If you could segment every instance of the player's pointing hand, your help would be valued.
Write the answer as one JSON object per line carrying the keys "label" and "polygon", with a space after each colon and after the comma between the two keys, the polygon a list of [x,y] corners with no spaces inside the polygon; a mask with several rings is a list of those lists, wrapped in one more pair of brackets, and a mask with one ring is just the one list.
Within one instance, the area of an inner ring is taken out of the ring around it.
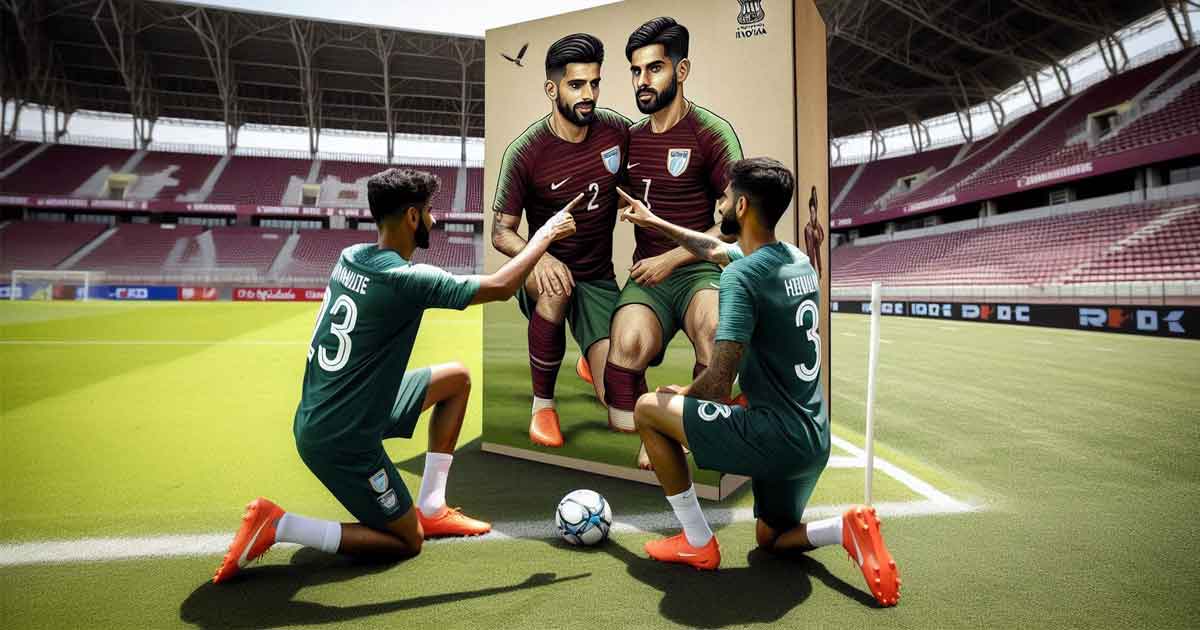
{"label": "player's pointing hand", "polygon": [[646,207],[642,201],[631,196],[619,187],[616,189],[618,194],[627,205],[619,209],[619,215],[622,220],[630,222],[642,227],[652,227],[657,217]]}
{"label": "player's pointing hand", "polygon": [[546,226],[550,231],[550,236],[551,240],[556,241],[570,236],[575,233],[576,227],[572,212],[573,208],[583,199],[584,193],[581,192],[557,213],[547,222]]}

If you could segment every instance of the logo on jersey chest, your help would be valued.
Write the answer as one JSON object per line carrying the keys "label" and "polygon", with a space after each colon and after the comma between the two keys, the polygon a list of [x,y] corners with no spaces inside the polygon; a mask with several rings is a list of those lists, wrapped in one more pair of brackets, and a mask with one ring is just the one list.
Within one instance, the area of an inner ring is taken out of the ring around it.
{"label": "logo on jersey chest", "polygon": [[619,146],[613,146],[601,152],[600,156],[607,171],[611,174],[616,174],[619,169],[621,161],[621,151]]}
{"label": "logo on jersey chest", "polygon": [[680,176],[686,169],[690,161],[691,149],[685,148],[674,148],[668,150],[667,157],[667,171],[674,177]]}

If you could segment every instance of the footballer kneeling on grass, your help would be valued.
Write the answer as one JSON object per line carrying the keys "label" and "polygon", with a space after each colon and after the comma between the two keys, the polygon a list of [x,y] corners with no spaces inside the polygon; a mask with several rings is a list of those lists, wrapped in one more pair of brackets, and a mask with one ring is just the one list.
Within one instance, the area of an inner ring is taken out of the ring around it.
{"label": "footballer kneeling on grass", "polygon": [[[795,552],[840,543],[860,568],[875,599],[884,606],[898,602],[900,582],[895,563],[883,541],[874,508],[853,506],[841,516],[802,524],[803,510],[830,455],[830,426],[821,384],[821,351],[818,331],[820,295],[818,277],[807,256],[793,245],[776,240],[773,229],[793,198],[794,177],[783,164],[767,157],[734,161],[729,170],[729,182],[717,204],[723,234],[739,236],[737,245],[728,245],[709,235],[675,226],[654,215],[639,201],[621,192],[628,207],[622,209],[622,219],[665,233],[700,257],[727,266],[720,275],[719,317],[713,361],[688,387],[666,386],[638,398],[634,420],[667,498],[684,530],[676,536],[648,542],[644,548],[652,559],[712,570],[720,565],[720,548],[700,508],[683,449],[689,447],[698,467],[752,477],[757,544],[771,552]],[[748,405],[732,406],[719,402],[729,397],[735,372]]]}
{"label": "footballer kneeling on grass", "polygon": [[[294,436],[301,459],[358,522],[340,523],[290,514],[264,497],[249,503],[240,528],[212,581],[223,583],[278,542],[295,543],[329,552],[393,559],[418,555],[425,537],[486,534],[491,526],[445,504],[446,483],[470,393],[470,375],[462,363],[452,363],[406,371],[425,308],[463,309],[470,305],[510,299],[551,242],[572,235],[576,226],[570,211],[584,196],[578,195],[534,234],[524,249],[494,274],[483,276],[455,276],[437,267],[409,262],[416,247],[427,248],[432,225],[431,201],[441,184],[435,176],[421,171],[389,169],[368,179],[369,206],[380,232],[377,243],[353,245],[343,250],[331,274],[308,353],[301,400],[294,418]],[[418,499],[415,505],[382,444],[383,438],[411,438],[421,411],[434,406],[428,433],[428,451]]]}

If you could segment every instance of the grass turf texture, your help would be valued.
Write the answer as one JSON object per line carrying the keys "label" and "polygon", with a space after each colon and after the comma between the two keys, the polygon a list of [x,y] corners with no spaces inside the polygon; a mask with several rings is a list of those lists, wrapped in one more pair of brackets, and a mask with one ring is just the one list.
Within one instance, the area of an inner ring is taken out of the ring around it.
{"label": "grass turf texture", "polygon": [[[527,321],[513,302],[487,305],[484,311],[484,366],[488,377],[485,382],[484,397],[486,408],[483,432],[483,441],[560,456],[635,469],[640,442],[637,435],[612,432],[607,425],[607,411],[596,399],[592,386],[578,378],[574,368],[581,354],[568,329],[567,350],[559,372],[555,395],[564,441],[562,448],[550,448],[532,444],[528,431],[531,413],[532,391],[527,344]],[[646,372],[651,391],[661,385],[690,383],[695,352],[686,336],[680,331],[669,345],[663,364]],[[714,486],[719,483],[721,474],[696,468],[689,456],[694,482]]]}
{"label": "grass turf texture", "polygon": [[[772,622],[818,627],[884,624],[895,627],[1191,627],[1200,609],[1195,518],[1200,457],[1194,374],[1200,343],[1127,336],[885,318],[877,405],[878,453],[955,497],[984,502],[985,512],[887,520],[883,529],[900,563],[905,589],[899,608],[876,611],[861,589],[861,578],[839,549],[819,550],[801,562],[782,561],[752,551],[753,524],[738,523],[719,529],[725,561],[716,575],[646,561],[639,550],[647,534],[621,534],[597,550],[578,550],[548,539],[430,545],[417,560],[384,567],[353,565],[310,551],[275,550],[228,589],[206,584],[218,556],[10,567],[0,571],[0,614],[6,628],[333,625],[340,627],[564,627],[583,618],[594,627],[730,627]],[[273,496],[289,509],[334,519],[345,515],[296,458],[289,430],[315,305],[166,304],[0,304],[0,542],[92,535],[232,531],[244,501],[259,494]],[[455,458],[449,500],[495,520],[550,519],[555,499],[577,486],[604,492],[621,515],[667,508],[656,488],[478,453],[470,445]],[[833,316],[834,432],[861,445],[867,317]],[[478,373],[480,310],[427,317],[412,364],[462,359]],[[812,503],[847,502],[860,497],[862,472],[827,470]],[[424,441],[387,443],[409,486],[416,489]],[[13,340],[219,341],[200,345],[29,345]],[[480,435],[478,379],[462,442]],[[877,500],[904,500],[903,491],[877,475]],[[731,505],[749,505],[743,490]]]}

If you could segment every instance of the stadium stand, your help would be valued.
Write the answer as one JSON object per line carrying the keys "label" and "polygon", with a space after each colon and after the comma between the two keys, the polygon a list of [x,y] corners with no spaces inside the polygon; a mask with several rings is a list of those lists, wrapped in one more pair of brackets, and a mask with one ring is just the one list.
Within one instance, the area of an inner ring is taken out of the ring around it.
{"label": "stadium stand", "polygon": [[[237,156],[229,161],[206,201],[213,203],[255,204],[276,205],[284,203],[284,196],[293,177],[301,181],[307,179],[312,161],[280,158]],[[292,206],[299,201],[294,199]]]}
{"label": "stadium stand", "polygon": [[298,241],[289,261],[279,270],[279,275],[294,278],[326,278],[342,250],[352,244],[374,241],[377,234],[373,231],[337,230],[299,230]]}
{"label": "stadium stand", "polygon": [[[287,239],[288,233],[284,230],[234,226],[235,227],[216,227],[192,239],[182,260],[182,266],[208,266],[216,269],[225,268],[252,269],[264,275],[272,265]],[[200,242],[205,237],[212,239],[213,255],[211,260],[207,260]]]}
{"label": "stadium stand", "polygon": [[[1196,83],[1160,109],[1137,118],[1133,122],[1099,144],[1093,152],[1097,155],[1108,155],[1143,147],[1183,137],[1200,135],[1200,83]],[[1200,137],[1195,140],[1200,145]]]}
{"label": "stadium stand", "polygon": [[132,150],[56,144],[49,147],[0,182],[0,190],[7,193],[51,195],[70,195],[104,168],[116,173],[133,154]]}
{"label": "stadium stand", "polygon": [[121,224],[113,228],[114,232],[93,250],[72,265],[71,269],[84,270],[102,270],[111,274],[134,276],[159,274],[164,267],[179,263],[186,251],[190,241],[204,230],[200,226],[165,224]]}
{"label": "stadium stand", "polygon": [[464,212],[483,212],[483,192],[484,176],[483,169],[479,168],[467,168],[467,195]]}
{"label": "stadium stand", "polygon": [[36,143],[20,142],[16,142],[0,151],[0,173],[6,170],[13,165],[38,146]]}
{"label": "stadium stand", "polygon": [[106,225],[91,223],[66,223],[42,221],[11,222],[0,228],[0,272],[5,274],[18,269],[47,270],[55,269],[59,264],[107,229]]}
{"label": "stadium stand", "polygon": [[863,214],[874,203],[891,190],[896,187],[900,178],[918,174],[931,174],[946,168],[959,150],[960,146],[953,146],[896,158],[880,160],[867,164],[856,182],[838,207],[838,216]]}
{"label": "stadium stand", "polygon": [[1200,241],[1200,207],[1195,199],[1150,202],[910,238],[859,246],[847,245],[832,250],[833,287],[840,288],[868,286],[873,279],[893,286],[984,285],[1044,285],[1131,280],[1171,280],[1200,278],[1200,252],[1194,245]]}
{"label": "stadium stand", "polygon": [[177,196],[201,188],[207,176],[220,160],[220,156],[188,153],[166,152],[147,152],[143,159],[133,168],[133,173],[138,175],[138,180],[131,194],[127,194],[127,198],[146,199],[173,199]]}

